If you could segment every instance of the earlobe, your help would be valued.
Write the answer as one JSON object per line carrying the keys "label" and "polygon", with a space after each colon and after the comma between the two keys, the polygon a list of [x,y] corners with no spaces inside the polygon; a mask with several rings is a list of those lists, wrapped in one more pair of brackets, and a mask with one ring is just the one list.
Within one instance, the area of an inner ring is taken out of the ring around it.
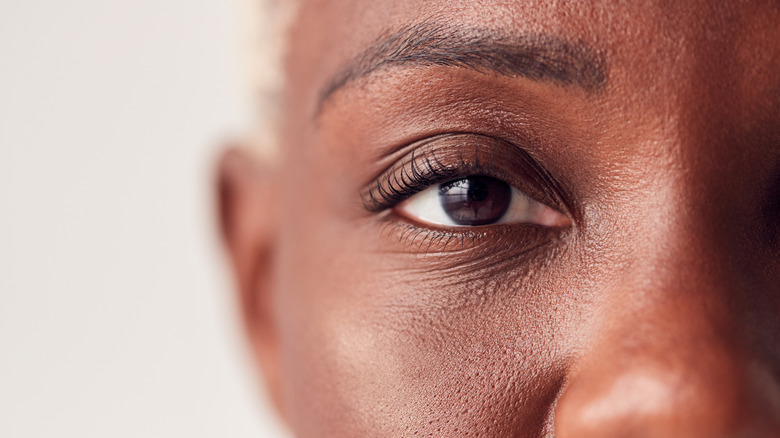
{"label": "earlobe", "polygon": [[245,329],[257,362],[260,366],[269,392],[276,407],[281,413],[279,371],[271,286],[275,229],[277,221],[274,215],[276,211],[275,169],[264,165],[250,152],[237,148],[230,148],[222,153],[218,161],[215,181],[217,210],[221,236],[230,257]]}

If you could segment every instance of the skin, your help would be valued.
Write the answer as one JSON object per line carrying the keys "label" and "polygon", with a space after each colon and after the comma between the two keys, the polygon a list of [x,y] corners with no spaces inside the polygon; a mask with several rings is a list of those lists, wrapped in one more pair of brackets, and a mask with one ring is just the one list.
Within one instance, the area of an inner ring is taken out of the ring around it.
{"label": "skin", "polygon": [[[780,3],[773,1],[559,1],[391,1],[306,0],[290,34],[280,163],[265,165],[238,148],[223,154],[218,182],[222,231],[233,262],[248,334],[276,406],[297,437],[474,436],[509,437],[780,437],[780,38]],[[559,212],[566,221],[556,228],[515,223],[458,229],[424,224],[397,207],[368,211],[364,195],[381,175],[419,149],[421,139],[430,139],[442,158],[494,156],[507,182]],[[507,36],[542,35],[583,47],[604,71],[604,82],[590,88],[560,81],[443,65],[390,65],[340,85],[322,102],[323,91],[380,37],[422,21]],[[551,191],[515,162],[525,154],[550,174],[558,187]]]}

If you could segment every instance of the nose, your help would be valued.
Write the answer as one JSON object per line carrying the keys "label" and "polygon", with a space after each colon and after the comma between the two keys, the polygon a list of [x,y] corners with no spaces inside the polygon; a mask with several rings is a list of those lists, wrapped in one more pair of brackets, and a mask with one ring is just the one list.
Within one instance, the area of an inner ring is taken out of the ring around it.
{"label": "nose", "polygon": [[727,298],[733,293],[722,276],[699,272],[690,264],[635,269],[608,292],[609,297],[597,310],[590,345],[578,354],[556,408],[555,415],[556,438],[660,437],[755,438],[780,437],[780,390],[776,375],[759,359],[739,317],[735,316],[734,303]]}

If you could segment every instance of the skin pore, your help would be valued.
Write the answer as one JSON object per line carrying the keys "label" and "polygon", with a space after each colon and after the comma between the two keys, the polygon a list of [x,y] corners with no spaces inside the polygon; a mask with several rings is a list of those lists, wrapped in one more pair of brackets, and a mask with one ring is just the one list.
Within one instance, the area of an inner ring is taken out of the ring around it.
{"label": "skin pore", "polygon": [[413,1],[304,0],[290,34],[279,163],[268,168],[240,150],[227,151],[220,163],[219,192],[222,229],[234,266],[249,338],[278,410],[297,437],[780,437],[780,76],[780,3],[773,1]]}

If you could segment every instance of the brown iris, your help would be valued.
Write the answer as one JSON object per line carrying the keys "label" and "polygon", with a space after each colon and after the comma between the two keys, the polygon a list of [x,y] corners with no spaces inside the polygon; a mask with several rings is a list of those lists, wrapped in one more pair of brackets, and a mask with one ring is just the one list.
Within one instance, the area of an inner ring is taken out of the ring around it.
{"label": "brown iris", "polygon": [[501,219],[508,209],[511,201],[512,189],[507,183],[494,178],[482,176],[471,176],[441,184],[439,188],[439,199],[444,210],[451,219],[458,225],[485,225],[494,223]]}

